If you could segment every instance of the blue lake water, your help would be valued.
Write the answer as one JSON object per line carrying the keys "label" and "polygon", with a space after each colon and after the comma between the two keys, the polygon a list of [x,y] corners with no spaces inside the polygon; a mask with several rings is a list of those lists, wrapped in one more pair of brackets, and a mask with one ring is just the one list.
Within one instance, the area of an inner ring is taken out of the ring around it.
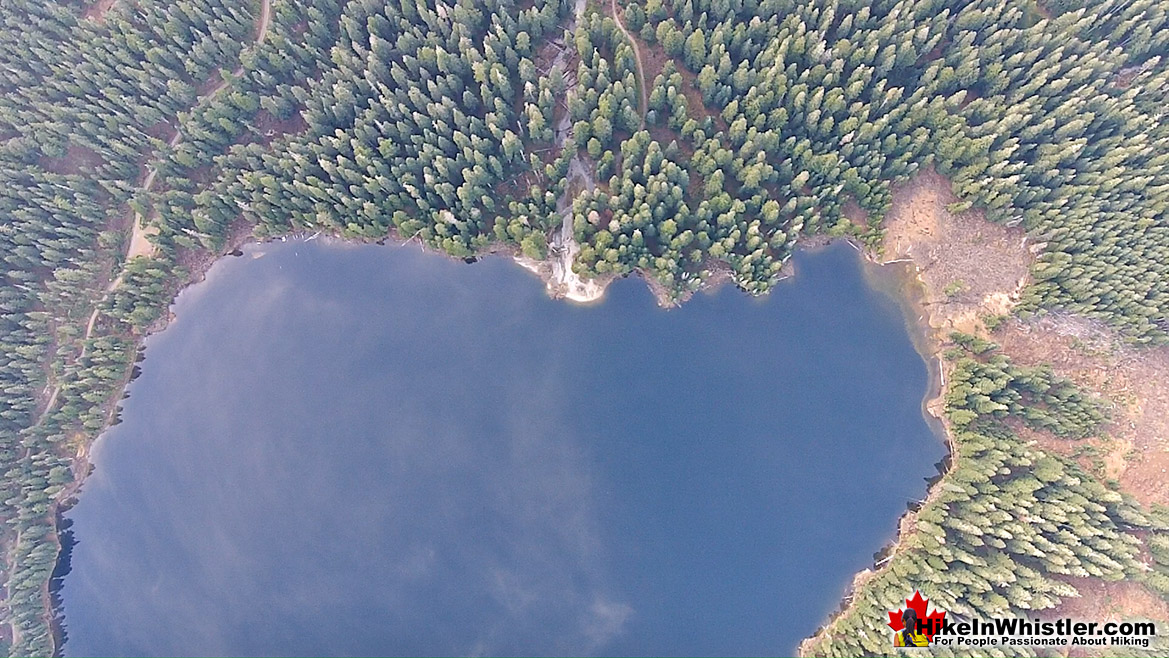
{"label": "blue lake water", "polygon": [[797,275],[758,300],[727,286],[670,311],[659,309],[642,281],[617,281],[599,304],[582,307],[547,298],[542,283],[501,257],[467,265],[405,247],[347,246],[309,242],[258,246],[219,263],[175,303],[176,322],[147,341],[146,357],[117,424],[94,445],[94,470],[68,517],[75,545],[61,589],[68,655],[789,654],[832,613],[851,579],[891,537],[908,500],[920,498],[945,449],[921,415],[929,369],[912,344],[896,300],[868,286],[857,252],[843,244],[796,256]]}

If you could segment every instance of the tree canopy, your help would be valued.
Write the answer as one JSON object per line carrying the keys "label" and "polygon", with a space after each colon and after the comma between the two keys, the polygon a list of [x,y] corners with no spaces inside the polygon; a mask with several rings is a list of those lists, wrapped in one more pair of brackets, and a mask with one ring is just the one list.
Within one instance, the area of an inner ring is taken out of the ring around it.
{"label": "tree canopy", "polygon": [[[186,274],[249,234],[260,238],[317,230],[361,240],[414,239],[459,258],[502,247],[538,260],[565,252],[564,233],[580,245],[572,268],[585,279],[641,273],[678,300],[724,271],[745,291],[762,294],[775,285],[798,240],[811,234],[847,235],[876,246],[893,187],[927,166],[949,177],[960,208],[980,208],[993,221],[1023,227],[1041,248],[1019,312],[1071,311],[1107,322],[1135,344],[1169,341],[1169,171],[1169,10],[1152,0],[1060,0],[1016,3],[982,0],[628,0],[612,15],[611,3],[560,0],[115,0],[0,0],[0,357],[0,465],[12,654],[51,653],[45,589],[58,548],[53,515],[85,467],[83,447],[113,419],[142,335],[160,319]],[[964,456],[941,497],[921,513],[918,557],[899,558],[881,577],[937,582],[954,609],[1042,608],[1068,591],[1055,574],[1126,576],[1136,571],[1133,529],[1155,526],[1122,497],[1082,476],[1073,465],[1017,441],[1007,419],[1073,439],[1096,430],[1102,408],[1049,370],[1013,367],[999,355],[967,350],[946,395]],[[138,220],[148,225],[156,253],[124,262],[130,230]],[[873,650],[865,641],[834,639],[818,645],[831,655]],[[988,514],[1011,526],[1010,538],[980,528]],[[843,215],[850,201],[868,215],[860,224]]]}

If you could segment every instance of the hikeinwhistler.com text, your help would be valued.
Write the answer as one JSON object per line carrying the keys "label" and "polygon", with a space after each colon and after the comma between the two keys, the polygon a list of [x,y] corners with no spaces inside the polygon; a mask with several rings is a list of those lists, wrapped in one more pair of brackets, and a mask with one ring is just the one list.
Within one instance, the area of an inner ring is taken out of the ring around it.
{"label": "hikeinwhistler.com text", "polygon": [[938,646],[970,647],[1007,646],[1055,647],[1060,646],[1090,646],[1149,647],[1151,640],[1158,635],[1155,622],[1147,621],[1092,622],[1068,619],[1048,620],[1031,620],[1020,618],[995,618],[988,620],[953,621],[949,619],[939,622],[931,620],[921,624],[928,633],[932,624],[938,625],[932,643]]}

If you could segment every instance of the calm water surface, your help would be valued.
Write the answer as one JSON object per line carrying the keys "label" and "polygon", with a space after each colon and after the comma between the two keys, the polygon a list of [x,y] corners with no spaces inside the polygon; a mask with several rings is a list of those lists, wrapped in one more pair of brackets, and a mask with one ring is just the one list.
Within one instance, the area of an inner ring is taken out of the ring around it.
{"label": "calm water surface", "polygon": [[118,424],[94,446],[95,469],[69,516],[76,545],[61,589],[69,655],[612,654],[789,654],[835,607],[851,578],[890,537],[907,501],[921,496],[944,449],[921,416],[928,367],[914,350],[895,300],[867,287],[856,252],[844,245],[796,256],[798,275],[759,300],[727,287],[669,311],[658,309],[643,282],[618,281],[598,305],[582,307],[547,299],[541,282],[501,258],[469,266],[407,248],[339,246],[314,242],[256,246],[215,266],[206,280],[179,297],[174,325],[147,341],[146,357]]}

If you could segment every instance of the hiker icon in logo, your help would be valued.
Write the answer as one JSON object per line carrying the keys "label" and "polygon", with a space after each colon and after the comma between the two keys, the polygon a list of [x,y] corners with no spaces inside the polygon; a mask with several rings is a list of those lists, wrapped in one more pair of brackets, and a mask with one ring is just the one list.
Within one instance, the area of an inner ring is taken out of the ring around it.
{"label": "hiker icon in logo", "polygon": [[919,622],[916,611],[912,608],[907,608],[902,614],[903,629],[895,633],[894,642],[894,647],[924,647],[929,645],[929,640],[924,633],[919,632]]}
{"label": "hiker icon in logo", "polygon": [[937,609],[929,611],[929,600],[921,596],[920,592],[915,591],[912,599],[907,598],[905,610],[888,611],[889,619],[888,626],[895,632],[893,640],[894,647],[925,647],[931,644],[936,633],[941,630],[946,613]]}

